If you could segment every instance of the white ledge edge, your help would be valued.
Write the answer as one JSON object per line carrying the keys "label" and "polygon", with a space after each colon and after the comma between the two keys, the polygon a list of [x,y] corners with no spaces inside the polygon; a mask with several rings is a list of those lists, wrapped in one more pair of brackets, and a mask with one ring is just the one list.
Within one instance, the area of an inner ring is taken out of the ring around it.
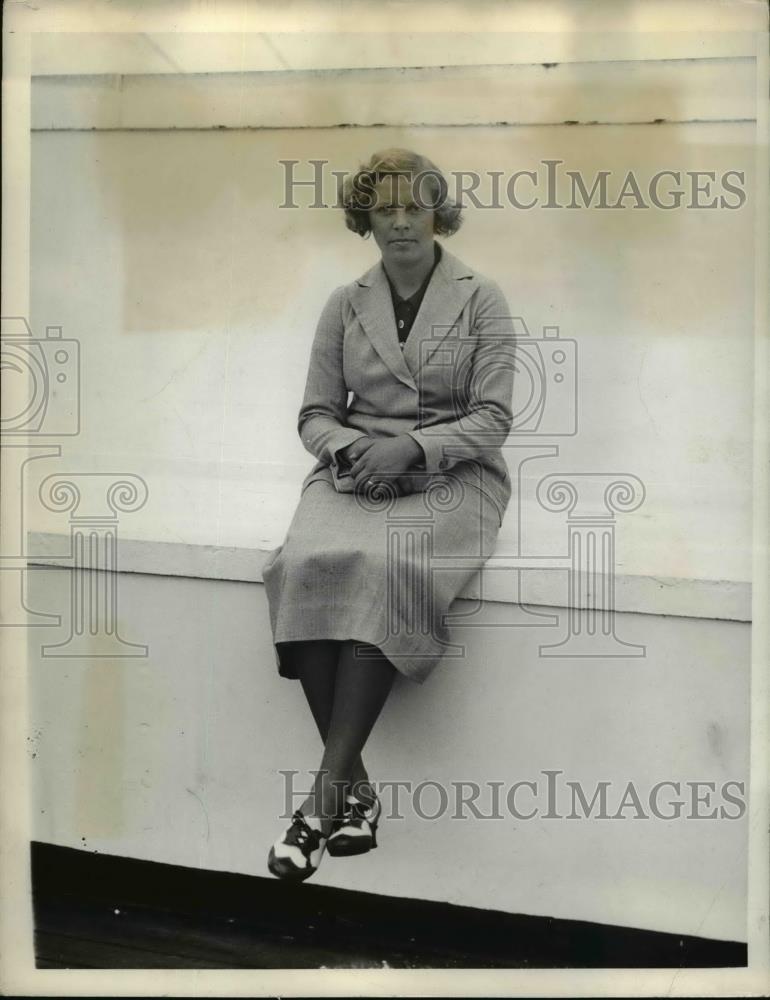
{"label": "white ledge edge", "polygon": [[[747,582],[633,575],[616,573],[614,610],[622,612],[751,622],[751,584]],[[262,571],[269,549],[233,547],[121,538],[118,542],[118,568],[120,572],[256,583],[262,583]],[[526,569],[518,573],[492,570],[483,571],[483,596],[486,601],[564,608],[571,606],[586,608],[586,602],[569,604],[566,570]],[[70,535],[46,532],[27,532],[27,543],[26,564],[31,567],[72,567],[73,561],[69,553]],[[459,597],[472,600],[480,598],[480,581],[477,573]],[[517,577],[521,578],[521,594],[517,590]]]}

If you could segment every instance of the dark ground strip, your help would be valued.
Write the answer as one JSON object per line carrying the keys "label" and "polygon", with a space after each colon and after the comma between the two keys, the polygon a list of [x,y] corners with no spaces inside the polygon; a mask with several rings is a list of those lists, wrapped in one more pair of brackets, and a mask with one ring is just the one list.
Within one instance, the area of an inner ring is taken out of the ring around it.
{"label": "dark ground strip", "polygon": [[41,968],[372,968],[703,968],[747,966],[747,944],[553,918],[530,916],[344,890],[304,883],[296,886],[276,879],[201,870],[107,855],[32,842],[31,855],[37,965]]}

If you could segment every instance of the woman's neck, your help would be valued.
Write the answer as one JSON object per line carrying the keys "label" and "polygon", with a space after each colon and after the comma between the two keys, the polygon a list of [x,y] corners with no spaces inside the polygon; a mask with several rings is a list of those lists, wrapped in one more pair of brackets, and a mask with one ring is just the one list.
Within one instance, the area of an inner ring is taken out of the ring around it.
{"label": "woman's neck", "polygon": [[417,262],[405,263],[398,261],[386,261],[383,257],[383,265],[388,277],[401,298],[407,298],[416,292],[420,287],[433,266],[435,258],[435,244],[432,242],[424,257]]}

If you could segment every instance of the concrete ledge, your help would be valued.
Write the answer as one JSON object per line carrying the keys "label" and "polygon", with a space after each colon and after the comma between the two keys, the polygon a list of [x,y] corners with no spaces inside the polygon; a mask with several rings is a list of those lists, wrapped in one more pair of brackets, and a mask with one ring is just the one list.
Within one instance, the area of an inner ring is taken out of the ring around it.
{"label": "concrete ledge", "polygon": [[[751,584],[747,582],[615,574],[615,610],[623,612],[751,622]],[[118,545],[118,566],[122,572],[261,583],[262,571],[269,549],[226,547],[134,539],[120,539]],[[587,607],[586,602],[570,602],[567,573],[564,569],[516,569],[507,558],[493,556],[484,571],[476,576],[460,596],[464,599],[565,608],[570,606]],[[27,538],[28,566],[73,566],[69,535],[49,532],[28,532]]]}

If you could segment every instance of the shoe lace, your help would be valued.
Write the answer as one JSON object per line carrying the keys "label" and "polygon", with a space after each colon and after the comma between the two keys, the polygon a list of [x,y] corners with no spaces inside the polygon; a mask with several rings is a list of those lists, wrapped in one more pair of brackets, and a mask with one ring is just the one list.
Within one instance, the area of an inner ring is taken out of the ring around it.
{"label": "shoe lace", "polygon": [[314,830],[308,825],[301,812],[298,810],[292,814],[292,826],[286,838],[286,842],[294,844],[302,849],[308,845],[312,845],[313,849],[318,846],[320,839],[318,831]]}

